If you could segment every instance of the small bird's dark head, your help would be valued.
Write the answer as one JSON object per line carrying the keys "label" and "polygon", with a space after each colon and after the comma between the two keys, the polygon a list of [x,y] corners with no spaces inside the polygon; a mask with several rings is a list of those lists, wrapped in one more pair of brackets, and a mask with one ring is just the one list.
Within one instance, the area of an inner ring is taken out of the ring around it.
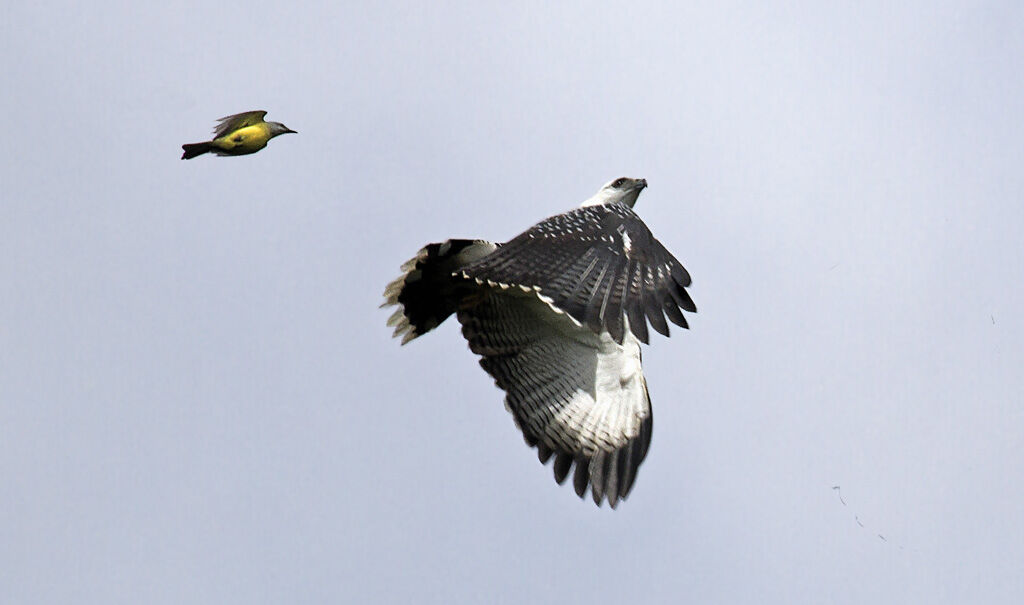
{"label": "small bird's dark head", "polygon": [[291,133],[298,133],[295,131],[290,129],[283,124],[278,122],[266,122],[270,128],[271,137],[277,136],[282,134]]}
{"label": "small bird's dark head", "polygon": [[624,203],[630,207],[634,206],[641,191],[647,187],[647,181],[642,178],[621,177],[607,183],[592,197],[581,205],[587,206],[617,203]]}

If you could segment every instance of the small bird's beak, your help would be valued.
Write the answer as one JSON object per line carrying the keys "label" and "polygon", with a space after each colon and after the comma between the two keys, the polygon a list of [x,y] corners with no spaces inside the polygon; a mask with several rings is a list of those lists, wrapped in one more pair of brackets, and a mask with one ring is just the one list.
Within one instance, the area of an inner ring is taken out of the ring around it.
{"label": "small bird's beak", "polygon": [[286,132],[284,133],[297,133],[297,131],[292,130],[286,127]]}

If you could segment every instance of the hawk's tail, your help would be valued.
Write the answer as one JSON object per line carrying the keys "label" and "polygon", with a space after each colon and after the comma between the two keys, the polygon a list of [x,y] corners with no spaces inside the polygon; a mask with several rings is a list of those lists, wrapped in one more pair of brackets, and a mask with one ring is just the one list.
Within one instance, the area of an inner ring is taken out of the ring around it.
{"label": "hawk's tail", "polygon": [[416,256],[402,265],[403,274],[387,286],[384,292],[385,301],[380,307],[395,305],[399,307],[388,321],[388,325],[394,327],[394,337],[401,337],[404,344],[436,327],[457,310],[459,303],[467,293],[467,281],[454,275],[459,268],[482,258],[496,249],[496,244],[480,240],[448,240],[442,243],[433,243],[422,248]]}
{"label": "hawk's tail", "polygon": [[201,142],[203,143],[187,144],[183,144],[182,147],[184,151],[181,159],[191,159],[208,152],[211,150],[211,146],[210,142]]}

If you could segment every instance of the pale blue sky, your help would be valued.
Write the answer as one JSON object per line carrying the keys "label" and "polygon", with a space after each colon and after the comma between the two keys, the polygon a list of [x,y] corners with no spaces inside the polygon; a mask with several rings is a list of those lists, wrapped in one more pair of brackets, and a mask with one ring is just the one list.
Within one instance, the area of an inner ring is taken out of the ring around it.
{"label": "pale blue sky", "polygon": [[[1018,3],[777,3],[754,9],[741,2],[689,7],[665,4],[515,3],[343,4],[65,2],[0,7],[0,116],[0,285],[0,603],[658,603],[1019,603],[1024,590],[1023,458],[1024,220],[1024,8]],[[654,339],[643,356],[656,417],[652,447],[629,500],[613,512],[578,500],[523,443],[495,388],[451,324],[404,348],[390,338],[380,292],[421,244],[457,236],[504,240],[625,174],[649,179],[636,210],[694,276],[692,330]],[[297,131],[252,157],[180,160],[180,144],[205,138],[218,116],[258,108]]]}

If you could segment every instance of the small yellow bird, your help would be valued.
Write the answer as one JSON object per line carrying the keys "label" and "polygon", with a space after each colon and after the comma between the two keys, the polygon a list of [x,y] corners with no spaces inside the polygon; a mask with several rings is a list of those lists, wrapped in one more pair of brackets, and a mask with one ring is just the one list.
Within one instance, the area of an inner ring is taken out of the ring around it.
{"label": "small yellow bird", "polygon": [[252,154],[264,148],[270,139],[282,134],[295,132],[279,122],[267,122],[263,120],[267,112],[260,110],[245,112],[220,118],[214,130],[214,138],[207,142],[181,145],[184,151],[181,160],[190,159],[208,152],[221,156],[230,156]]}

